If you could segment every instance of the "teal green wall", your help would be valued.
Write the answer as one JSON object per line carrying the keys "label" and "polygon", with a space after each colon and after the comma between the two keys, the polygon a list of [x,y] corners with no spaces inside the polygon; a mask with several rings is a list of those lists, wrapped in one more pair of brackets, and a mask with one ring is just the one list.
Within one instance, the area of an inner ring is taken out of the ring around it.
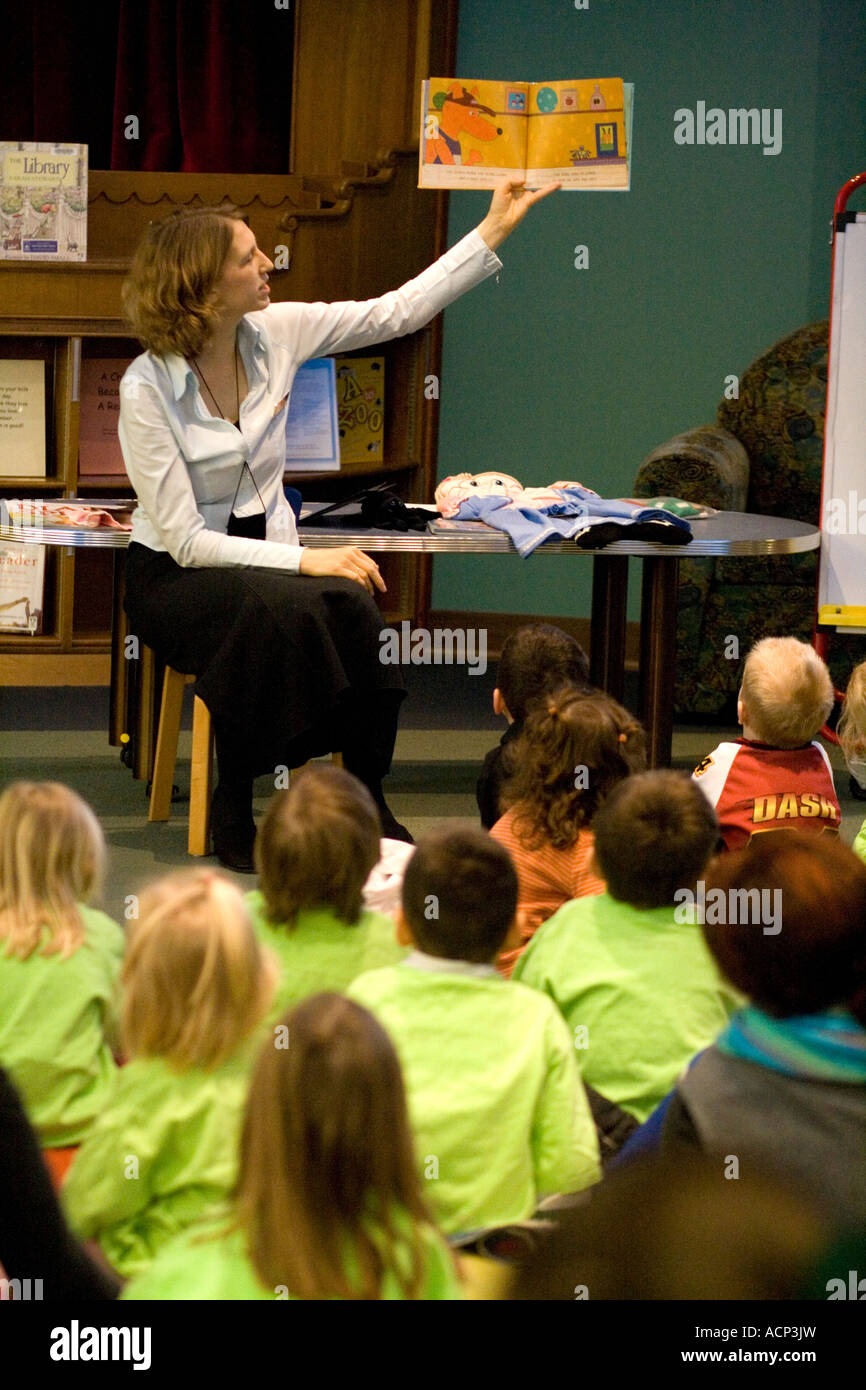
{"label": "teal green wall", "polygon": [[[741,373],[755,357],[797,326],[828,316],[830,274],[829,225],[835,193],[846,178],[866,168],[866,5],[856,0],[589,0],[589,10],[577,11],[570,0],[460,0],[457,77],[537,80],[619,75],[635,84],[632,184],[630,192],[558,193],[534,210],[501,250],[504,271],[446,311],[440,406],[439,473],[504,469],[529,486],[576,478],[606,495],[629,493],[640,461],[653,447],[681,430],[713,420],[727,374]],[[590,563],[550,556],[529,560],[440,556],[434,566],[434,608],[588,616],[590,608]],[[783,108],[783,151],[770,157],[754,146],[677,146],[673,140],[673,111],[699,102],[721,107]],[[449,238],[452,243],[483,218],[489,194],[451,193]],[[574,270],[574,246],[589,246],[589,269]]]}

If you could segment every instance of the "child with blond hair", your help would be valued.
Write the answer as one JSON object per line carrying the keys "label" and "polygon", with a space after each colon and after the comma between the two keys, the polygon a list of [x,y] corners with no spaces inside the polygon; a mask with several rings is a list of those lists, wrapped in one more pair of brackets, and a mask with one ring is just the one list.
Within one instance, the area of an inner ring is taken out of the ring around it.
{"label": "child with blond hair", "polygon": [[240,1300],[309,1299],[449,1299],[461,1296],[455,1263],[426,1206],[417,1175],[402,1075],[394,1049],[384,1030],[366,1010],[336,993],[323,993],[304,1000],[285,1016],[259,1055],[248,1098],[241,1140],[239,1178],[229,1211],[205,1226],[189,1231],[158,1256],[148,1271],[127,1286],[124,1299]]}
{"label": "child with blond hair", "polygon": [[270,1016],[277,1016],[306,996],[325,990],[341,991],[361,972],[398,962],[407,953],[397,942],[394,918],[363,908],[363,888],[380,855],[380,820],[373,798],[361,781],[339,767],[311,766],[292,778],[290,788],[273,796],[260,827],[255,848],[260,888],[246,898],[258,939],[280,959],[280,980]]}
{"label": "child with blond hair", "polygon": [[[854,798],[861,801],[866,800],[866,661],[856,666],[849,680],[837,729],[838,742],[849,772],[849,790]],[[865,819],[851,847],[859,858],[866,863],[866,821]]]}
{"label": "child with blond hair", "polygon": [[141,894],[138,919],[132,926],[123,972],[122,1041],[130,1061],[121,1071],[114,1095],[79,1151],[65,1183],[64,1198],[72,1227],[83,1240],[96,1239],[107,1261],[124,1277],[142,1270],[170,1238],[223,1202],[235,1182],[239,1126],[254,1055],[253,1039],[270,1006],[277,967],[259,948],[241,893],[229,879],[207,868],[170,873]]}
{"label": "child with blond hair", "polygon": [[604,891],[604,883],[592,867],[593,845],[592,818],[616,783],[645,767],[645,733],[636,719],[610,696],[567,685],[549,696],[527,716],[523,733],[513,745],[513,774],[502,795],[508,808],[489,833],[508,850],[518,875],[521,941],[501,957],[500,966],[507,975],[538,927],[568,901]]}
{"label": "child with blond hair", "polygon": [[827,667],[811,646],[792,637],[770,637],[757,642],[746,659],[738,702],[738,718],[743,728],[743,737],[722,743],[697,766],[693,775],[715,810],[725,849],[742,848],[755,833],[787,828],[838,833],[842,819],[829,759],[817,737],[834,704],[834,691]]}
{"label": "child with blond hair", "polygon": [[850,677],[836,731],[840,748],[843,753],[849,773],[849,790],[856,800],[866,800],[866,662],[862,662],[855,668]]}
{"label": "child with blond hair", "polygon": [[116,990],[125,947],[124,931],[106,915],[87,904],[100,888],[105,862],[105,841],[95,814],[74,791],[58,783],[16,781],[0,795],[0,1062],[14,1081],[58,1179],[70,1161],[72,1148],[81,1142],[110,1098],[117,1070],[112,1051],[116,1036]]}

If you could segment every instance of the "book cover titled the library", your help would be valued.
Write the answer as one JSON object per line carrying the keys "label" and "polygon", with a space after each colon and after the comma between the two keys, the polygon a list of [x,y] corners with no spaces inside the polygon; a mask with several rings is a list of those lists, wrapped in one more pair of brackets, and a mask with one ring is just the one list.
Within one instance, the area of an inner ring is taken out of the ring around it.
{"label": "book cover titled the library", "polygon": [[84,261],[86,257],[88,146],[75,144],[0,142],[0,260]]}

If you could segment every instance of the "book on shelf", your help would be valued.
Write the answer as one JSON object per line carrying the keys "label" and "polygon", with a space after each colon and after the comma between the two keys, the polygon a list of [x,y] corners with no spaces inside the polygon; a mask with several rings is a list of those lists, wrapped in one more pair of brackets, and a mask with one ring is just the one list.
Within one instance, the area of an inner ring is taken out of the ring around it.
{"label": "book on shelf", "polygon": [[0,141],[0,259],[20,260],[85,261],[87,254],[88,146],[82,144]]}
{"label": "book on shelf", "polygon": [[0,359],[0,477],[44,478],[46,474],[45,386],[45,362],[42,358]]}
{"label": "book on shelf", "polygon": [[627,190],[630,186],[633,85],[616,78],[518,82],[444,78],[430,78],[422,83],[418,187],[444,189],[491,189],[506,176],[519,177],[532,189],[557,180],[567,190]]}
{"label": "book on shelf", "polygon": [[42,631],[44,599],[45,546],[0,541],[0,632],[39,635]]}
{"label": "book on shelf", "polygon": [[336,371],[340,465],[363,463],[372,460],[378,462],[383,459],[384,420],[385,357],[336,357]]}
{"label": "book on shelf", "polygon": [[120,382],[132,359],[128,358],[83,358],[81,364],[79,410],[79,476],[126,476],[117,430],[120,402]]}
{"label": "book on shelf", "polygon": [[286,423],[286,471],[339,471],[340,461],[335,359],[324,356],[304,362],[298,370],[293,382]]}

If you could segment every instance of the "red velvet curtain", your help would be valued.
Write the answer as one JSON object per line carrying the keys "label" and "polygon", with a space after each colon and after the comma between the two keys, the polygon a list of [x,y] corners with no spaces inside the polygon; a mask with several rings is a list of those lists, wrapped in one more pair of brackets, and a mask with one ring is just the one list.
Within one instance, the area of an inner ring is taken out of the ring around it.
{"label": "red velvet curtain", "polygon": [[87,143],[91,168],[209,172],[288,173],[293,50],[293,5],[278,9],[273,0],[121,0],[83,8],[65,0],[38,0],[37,4],[5,7],[2,65],[3,110],[0,139]]}

